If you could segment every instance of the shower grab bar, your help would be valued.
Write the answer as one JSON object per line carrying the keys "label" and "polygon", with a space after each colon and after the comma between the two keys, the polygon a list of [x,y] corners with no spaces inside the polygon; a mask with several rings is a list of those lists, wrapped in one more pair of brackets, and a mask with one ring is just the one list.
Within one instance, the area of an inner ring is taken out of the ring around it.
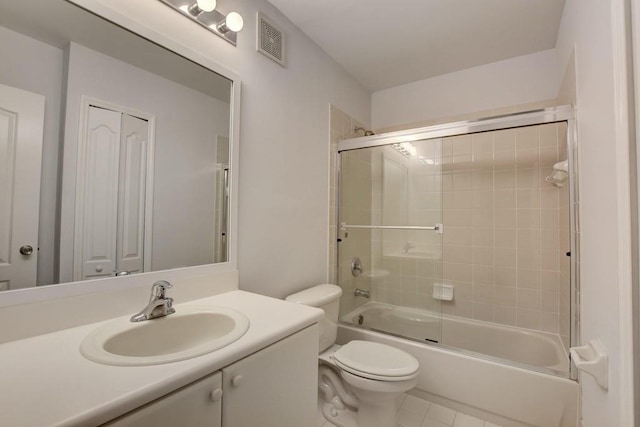
{"label": "shower grab bar", "polygon": [[342,222],[340,225],[342,232],[349,228],[358,229],[371,229],[404,230],[430,230],[435,231],[439,234],[442,234],[443,230],[443,224],[438,223],[434,226],[386,226],[364,225],[349,225],[345,222]]}

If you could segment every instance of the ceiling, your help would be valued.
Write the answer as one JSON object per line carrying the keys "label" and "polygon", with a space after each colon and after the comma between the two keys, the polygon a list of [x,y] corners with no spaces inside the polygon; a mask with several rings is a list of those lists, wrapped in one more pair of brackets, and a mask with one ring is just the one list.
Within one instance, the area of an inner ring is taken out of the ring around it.
{"label": "ceiling", "polygon": [[375,91],[555,47],[557,35],[565,0],[327,0],[268,0],[369,90]]}

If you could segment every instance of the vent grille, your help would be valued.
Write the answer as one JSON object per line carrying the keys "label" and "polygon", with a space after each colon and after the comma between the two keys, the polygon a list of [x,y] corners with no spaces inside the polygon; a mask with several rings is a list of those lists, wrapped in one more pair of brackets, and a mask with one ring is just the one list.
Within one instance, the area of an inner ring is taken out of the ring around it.
{"label": "vent grille", "polygon": [[284,67],[286,64],[285,41],[285,34],[268,19],[262,13],[258,12],[257,23],[258,27],[257,32],[257,50],[266,56]]}

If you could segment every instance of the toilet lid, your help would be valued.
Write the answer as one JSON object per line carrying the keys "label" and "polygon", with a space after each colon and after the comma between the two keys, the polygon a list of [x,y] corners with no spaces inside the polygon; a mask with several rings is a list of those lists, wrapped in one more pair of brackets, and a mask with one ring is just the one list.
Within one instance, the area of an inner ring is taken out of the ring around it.
{"label": "toilet lid", "polygon": [[398,381],[408,379],[416,376],[419,368],[419,363],[414,357],[403,351],[387,345],[368,341],[355,340],[346,344],[334,353],[333,357],[337,365],[341,368],[353,374],[367,378],[392,381]]}

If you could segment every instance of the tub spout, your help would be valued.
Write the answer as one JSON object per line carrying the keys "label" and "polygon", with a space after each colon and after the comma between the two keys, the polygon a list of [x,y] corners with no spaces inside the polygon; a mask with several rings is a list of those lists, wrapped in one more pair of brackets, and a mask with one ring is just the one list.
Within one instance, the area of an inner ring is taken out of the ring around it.
{"label": "tub spout", "polygon": [[368,299],[370,298],[370,291],[366,290],[358,289],[359,288],[355,289],[354,294],[356,296],[360,296],[364,297]]}

